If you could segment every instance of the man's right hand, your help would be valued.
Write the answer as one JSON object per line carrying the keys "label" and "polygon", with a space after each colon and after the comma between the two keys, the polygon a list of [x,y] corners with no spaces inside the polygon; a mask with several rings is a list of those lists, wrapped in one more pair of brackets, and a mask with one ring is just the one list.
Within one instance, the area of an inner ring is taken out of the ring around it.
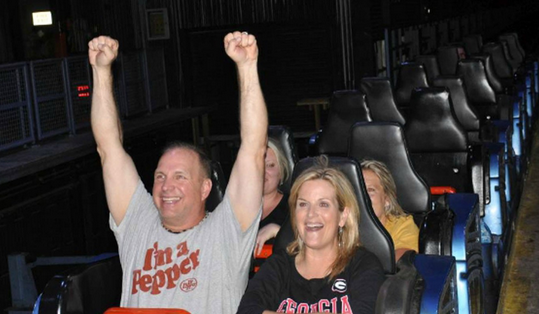
{"label": "man's right hand", "polygon": [[100,36],[91,40],[88,44],[89,48],[88,52],[90,65],[91,64],[93,68],[99,67],[110,67],[113,62],[116,58],[118,54],[119,42],[116,40],[107,36]]}

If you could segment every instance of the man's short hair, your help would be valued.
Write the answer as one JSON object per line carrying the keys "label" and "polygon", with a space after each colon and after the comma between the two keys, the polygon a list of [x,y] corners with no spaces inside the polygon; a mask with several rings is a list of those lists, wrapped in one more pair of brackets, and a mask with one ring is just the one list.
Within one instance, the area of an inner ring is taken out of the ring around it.
{"label": "man's short hair", "polygon": [[203,177],[206,178],[211,178],[211,160],[205,152],[200,148],[190,143],[185,142],[181,141],[172,141],[167,143],[163,149],[161,155],[162,157],[166,153],[172,150],[177,149],[187,149],[192,151],[198,155]]}

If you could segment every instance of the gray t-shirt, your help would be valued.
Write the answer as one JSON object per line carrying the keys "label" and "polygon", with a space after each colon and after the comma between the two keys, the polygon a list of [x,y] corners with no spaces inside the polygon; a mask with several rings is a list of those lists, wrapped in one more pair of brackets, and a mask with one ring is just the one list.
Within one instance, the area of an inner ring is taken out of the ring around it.
{"label": "gray t-shirt", "polygon": [[246,231],[242,232],[241,227],[231,207],[227,192],[222,202],[208,217],[192,229],[179,234],[170,233],[163,228],[157,209],[150,194],[145,189],[142,182],[139,182],[124,218],[118,227],[110,217],[110,226],[117,239],[123,272],[122,307],[169,308],[178,308],[186,310],[193,314],[202,313],[235,313],[248,281],[248,272],[256,238],[261,211],[258,217]]}

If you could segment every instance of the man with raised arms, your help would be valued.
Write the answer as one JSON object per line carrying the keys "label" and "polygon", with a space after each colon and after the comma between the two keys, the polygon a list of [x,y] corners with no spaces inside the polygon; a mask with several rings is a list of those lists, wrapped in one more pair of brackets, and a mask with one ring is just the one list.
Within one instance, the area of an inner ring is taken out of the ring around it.
{"label": "man with raised arms", "polygon": [[236,64],[240,91],[240,122],[241,144],[223,200],[212,213],[205,212],[205,201],[211,189],[209,158],[193,145],[175,142],[165,148],[155,171],[152,195],[148,193],[140,179],[132,159],[123,148],[121,127],[113,95],[113,81],[111,66],[118,54],[119,42],[109,37],[101,36],[89,41],[89,58],[92,69],[94,83],[91,116],[92,128],[101,160],[107,201],[110,212],[110,226],[117,239],[123,272],[122,307],[181,308],[193,313],[235,313],[248,281],[248,271],[261,212],[265,155],[267,138],[267,112],[259,82],[257,67],[258,49],[255,37],[245,32],[232,32],[224,37],[224,47],[227,54]]}

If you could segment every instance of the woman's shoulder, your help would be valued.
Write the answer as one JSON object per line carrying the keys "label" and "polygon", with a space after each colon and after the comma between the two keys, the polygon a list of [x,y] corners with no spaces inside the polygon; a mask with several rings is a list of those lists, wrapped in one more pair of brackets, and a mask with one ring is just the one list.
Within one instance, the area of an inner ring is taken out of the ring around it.
{"label": "woman's shoulder", "polygon": [[412,215],[405,215],[403,216],[393,216],[388,219],[386,224],[383,226],[389,231],[396,229],[395,230],[402,228],[407,228],[415,226],[417,229],[417,226],[416,226]]}

